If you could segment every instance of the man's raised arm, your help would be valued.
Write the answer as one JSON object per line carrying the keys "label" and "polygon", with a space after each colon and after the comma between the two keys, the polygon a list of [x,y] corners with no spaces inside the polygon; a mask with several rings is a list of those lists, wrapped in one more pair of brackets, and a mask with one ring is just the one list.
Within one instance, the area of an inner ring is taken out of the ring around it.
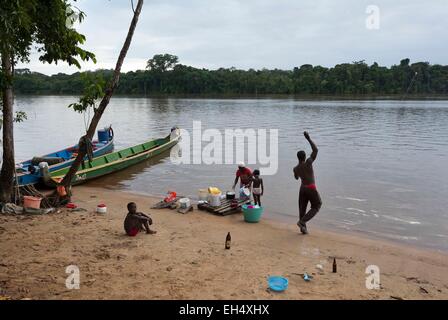
{"label": "man's raised arm", "polygon": [[318,151],[318,149],[317,147],[311,139],[307,131],[305,131],[304,134],[305,137],[310,144],[311,148],[312,148],[312,152],[310,158],[314,161],[316,159]]}

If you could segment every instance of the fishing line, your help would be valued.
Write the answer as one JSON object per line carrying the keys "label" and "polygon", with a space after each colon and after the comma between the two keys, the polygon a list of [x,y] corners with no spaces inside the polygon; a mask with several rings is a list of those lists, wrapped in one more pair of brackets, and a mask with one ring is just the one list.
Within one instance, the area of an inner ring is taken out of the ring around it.
{"label": "fishing line", "polygon": [[[85,111],[83,112],[84,120],[85,130],[87,134],[88,131],[88,125],[90,122],[90,115],[91,117],[90,111],[90,107],[88,107],[87,112]],[[86,114],[88,111],[88,118],[86,123]]]}

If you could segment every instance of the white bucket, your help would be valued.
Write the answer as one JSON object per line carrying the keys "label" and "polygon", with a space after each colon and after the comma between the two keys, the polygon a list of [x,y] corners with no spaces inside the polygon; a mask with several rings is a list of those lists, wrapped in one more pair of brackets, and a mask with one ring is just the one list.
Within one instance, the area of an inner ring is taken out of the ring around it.
{"label": "white bucket", "polygon": [[208,191],[205,189],[199,189],[198,192],[198,197],[200,201],[207,201],[208,199]]}
{"label": "white bucket", "polygon": [[208,199],[209,204],[214,207],[217,207],[221,205],[221,193],[217,194],[209,194]]}
{"label": "white bucket", "polygon": [[98,213],[105,214],[107,211],[107,207],[105,206],[97,206],[96,211]]}
{"label": "white bucket", "polygon": [[190,199],[188,198],[181,198],[179,201],[181,210],[182,209],[186,209],[190,207],[191,203],[190,204]]}

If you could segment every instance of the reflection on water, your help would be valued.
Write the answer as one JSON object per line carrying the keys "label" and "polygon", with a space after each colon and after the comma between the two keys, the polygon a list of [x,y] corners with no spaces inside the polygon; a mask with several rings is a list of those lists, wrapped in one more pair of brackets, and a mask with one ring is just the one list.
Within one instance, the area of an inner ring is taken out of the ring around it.
{"label": "reflection on water", "polygon": [[[167,151],[163,153],[145,161],[132,166],[125,169],[112,175],[107,175],[91,181],[88,185],[99,187],[107,187],[113,189],[127,189],[129,184],[127,181],[135,180],[138,175],[146,173],[150,173],[152,167],[162,163],[166,160],[169,160],[170,154],[171,152]],[[137,181],[133,186],[132,190],[145,193],[149,193],[148,192],[150,181],[143,183]],[[157,181],[153,181],[156,183],[157,186]]]}
{"label": "reflection on water", "polygon": [[[117,149],[165,135],[174,124],[191,131],[193,120],[201,120],[203,129],[212,128],[222,130],[229,128],[279,129],[279,169],[276,175],[264,177],[266,191],[263,201],[268,215],[294,221],[297,216],[297,196],[298,186],[292,175],[292,168],[296,162],[295,154],[298,149],[310,150],[301,132],[308,129],[320,149],[315,166],[317,182],[324,203],[321,211],[310,226],[314,224],[337,229],[357,231],[367,234],[448,250],[447,198],[448,190],[448,169],[447,165],[448,147],[448,108],[445,101],[306,101],[287,99],[153,99],[119,97],[113,99],[101,122],[101,127],[113,123]],[[186,195],[196,196],[197,189],[213,185],[225,190],[229,189],[234,179],[235,165],[173,165],[167,153],[157,158],[95,181],[90,184],[161,195],[171,188]],[[27,111],[29,120],[16,126],[16,157],[20,160],[47,153],[76,142],[84,130],[83,117],[66,108],[69,103],[75,101],[75,97],[17,97],[17,109]]]}

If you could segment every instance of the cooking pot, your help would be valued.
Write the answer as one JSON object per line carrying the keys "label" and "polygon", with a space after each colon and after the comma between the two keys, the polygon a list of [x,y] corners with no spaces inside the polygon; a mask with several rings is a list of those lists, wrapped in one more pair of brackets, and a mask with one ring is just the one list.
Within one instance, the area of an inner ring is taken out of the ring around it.
{"label": "cooking pot", "polygon": [[226,198],[227,200],[231,200],[235,199],[235,192],[229,191],[226,193]]}

